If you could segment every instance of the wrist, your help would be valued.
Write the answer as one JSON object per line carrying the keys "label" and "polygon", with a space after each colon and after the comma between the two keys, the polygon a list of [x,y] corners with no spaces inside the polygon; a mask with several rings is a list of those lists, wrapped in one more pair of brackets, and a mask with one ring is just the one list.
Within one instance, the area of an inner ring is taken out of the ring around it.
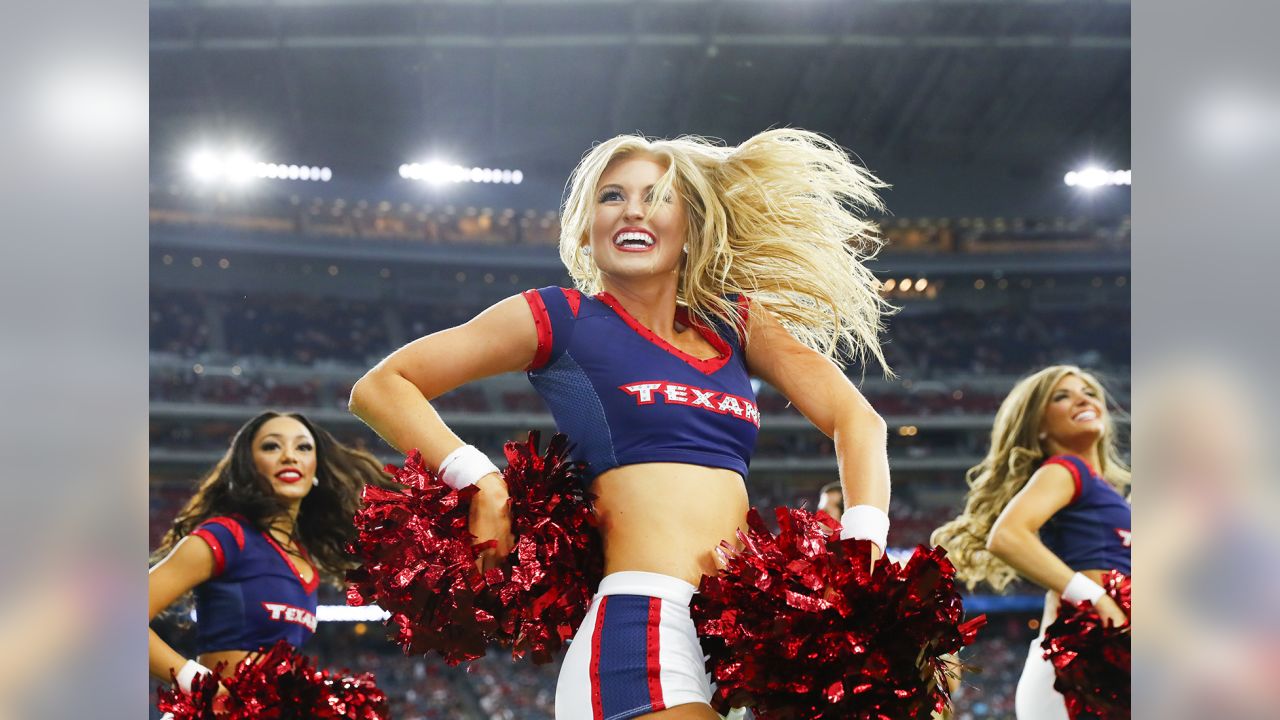
{"label": "wrist", "polygon": [[872,542],[883,552],[886,548],[888,531],[890,523],[887,513],[879,508],[869,505],[855,505],[845,510],[841,518],[841,539],[851,539],[866,540]]}
{"label": "wrist", "polygon": [[503,476],[499,473],[495,472],[483,476],[477,480],[475,484],[480,492],[476,497],[486,496],[490,498],[505,500],[509,495],[508,487]]}
{"label": "wrist", "polygon": [[1077,606],[1087,601],[1093,603],[1106,594],[1104,588],[1077,571],[1071,578],[1062,592],[1062,599]]}
{"label": "wrist", "polygon": [[489,459],[486,455],[472,445],[463,445],[446,456],[439,466],[438,475],[446,485],[456,490],[460,490],[476,483],[486,476],[495,473],[499,473],[498,469]]}
{"label": "wrist", "polygon": [[210,674],[211,670],[194,660],[189,659],[178,671],[175,675],[176,683],[181,690],[186,693],[190,694],[192,684],[197,677]]}

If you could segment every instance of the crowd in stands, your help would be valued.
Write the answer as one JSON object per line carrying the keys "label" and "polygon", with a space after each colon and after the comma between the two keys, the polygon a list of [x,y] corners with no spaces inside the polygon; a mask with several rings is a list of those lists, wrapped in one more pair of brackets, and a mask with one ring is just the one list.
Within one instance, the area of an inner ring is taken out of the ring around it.
{"label": "crowd in stands", "polygon": [[940,312],[896,316],[889,320],[885,353],[889,365],[902,376],[922,379],[955,372],[974,374],[1016,374],[1057,362],[1072,362],[1091,367],[1127,367],[1129,363],[1130,320],[1128,306],[1045,312],[1034,312],[1024,307],[1005,306],[979,312],[953,307]]}
{"label": "crowd in stands", "polygon": [[1029,628],[1029,623],[1038,623],[1037,619],[1019,614],[989,616],[987,624],[979,634],[976,641],[961,654],[962,661],[973,669],[962,674],[961,686],[953,697],[955,711],[952,720],[1015,720],[1014,700],[1017,683],[1027,656],[1028,646],[1038,631]]}
{"label": "crowd in stands", "polygon": [[557,211],[545,210],[457,206],[416,205],[402,202],[311,198],[305,201],[297,196],[186,193],[179,187],[151,193],[150,221],[153,225],[177,229],[344,238],[357,238],[396,241],[414,241],[431,244],[531,245],[554,246],[558,243],[560,226]]}
{"label": "crowd in stands", "polygon": [[[246,298],[211,297],[204,293],[154,290],[151,305],[151,350],[189,357],[210,351],[235,358],[259,358],[307,366],[322,362],[363,368],[370,366],[394,348],[419,336],[463,322],[477,311],[473,306],[398,306],[392,302],[375,304],[330,298],[257,295]],[[950,374],[1018,374],[1053,362],[1072,361],[1091,367],[1118,368],[1128,367],[1130,322],[1127,306],[1037,312],[1025,307],[1006,306],[979,312],[957,307],[893,316],[889,321],[885,351],[890,366],[904,378],[924,379]],[[871,366],[866,370],[874,377],[879,369]],[[392,332],[396,326],[404,327],[402,335]],[[215,335],[225,338],[216,344],[212,339]]]}
{"label": "crowd in stands", "polygon": [[[359,200],[204,191],[172,186],[151,191],[150,221],[155,226],[183,230],[206,230],[443,244],[556,246],[561,224],[557,211],[446,205],[422,205],[405,202]],[[940,253],[958,252],[1103,251],[1127,248],[1131,231],[1128,216],[1099,221],[1086,218],[881,218],[881,230],[890,251]]]}
{"label": "crowd in stands", "polygon": [[176,292],[153,288],[150,297],[150,332],[152,349],[187,357],[197,355],[210,349],[210,337],[209,317],[205,310],[206,305],[200,292]]}
{"label": "crowd in stands", "polygon": [[226,309],[223,316],[227,351],[237,357],[254,356],[288,360],[302,364],[311,364],[319,360],[335,362],[365,363],[372,357],[381,358],[390,348],[387,326],[380,307],[353,301],[316,303],[314,297],[256,296],[252,301],[246,299]]}

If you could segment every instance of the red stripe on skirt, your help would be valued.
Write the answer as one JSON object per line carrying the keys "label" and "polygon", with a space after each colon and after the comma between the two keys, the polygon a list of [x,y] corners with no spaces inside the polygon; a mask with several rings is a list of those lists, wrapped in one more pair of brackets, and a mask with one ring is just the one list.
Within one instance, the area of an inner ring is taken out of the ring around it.
{"label": "red stripe on skirt", "polygon": [[600,682],[599,671],[601,638],[607,601],[607,596],[601,598],[593,631],[591,643],[591,658],[589,676],[591,690],[593,720],[603,720],[602,690]]}
{"label": "red stripe on skirt", "polygon": [[660,676],[660,646],[661,598],[651,597],[649,603],[649,613],[646,636],[646,660],[649,692],[651,703],[651,712],[655,712],[665,709]]}

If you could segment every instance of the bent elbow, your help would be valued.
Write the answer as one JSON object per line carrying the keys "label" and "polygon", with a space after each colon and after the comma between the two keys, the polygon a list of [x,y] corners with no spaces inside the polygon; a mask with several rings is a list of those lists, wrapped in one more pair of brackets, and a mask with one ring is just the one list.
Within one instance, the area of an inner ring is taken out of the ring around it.
{"label": "bent elbow", "polygon": [[858,408],[852,416],[852,423],[859,437],[871,437],[883,439],[887,442],[888,432],[887,421],[867,403]]}
{"label": "bent elbow", "polygon": [[348,400],[347,408],[350,412],[358,417],[363,418],[369,407],[371,400],[370,396],[376,392],[373,386],[376,381],[376,375],[379,371],[375,368],[364,375],[353,385]]}
{"label": "bent elbow", "polygon": [[888,431],[887,423],[881,415],[873,409],[868,408],[866,415],[865,421],[870,431],[887,439]]}
{"label": "bent elbow", "polygon": [[1006,530],[999,528],[995,528],[988,535],[985,545],[986,550],[998,557],[1002,557],[1009,546],[1010,540],[1009,534]]}

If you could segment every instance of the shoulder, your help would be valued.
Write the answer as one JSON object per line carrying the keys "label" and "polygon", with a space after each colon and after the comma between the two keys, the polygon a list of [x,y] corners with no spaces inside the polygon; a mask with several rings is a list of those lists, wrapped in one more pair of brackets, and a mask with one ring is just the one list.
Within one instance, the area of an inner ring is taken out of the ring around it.
{"label": "shoulder", "polygon": [[1078,499],[1087,490],[1092,473],[1088,464],[1082,459],[1074,455],[1063,454],[1051,456],[1042,463],[1040,470],[1047,470],[1058,477],[1069,479],[1073,487],[1072,502]]}
{"label": "shoulder", "polygon": [[199,538],[212,554],[214,567],[213,575],[220,575],[229,566],[233,564],[245,547],[246,537],[252,535],[253,530],[243,519],[231,516],[216,516],[205,519],[188,537]]}
{"label": "shoulder", "polygon": [[1076,467],[1062,456],[1054,456],[1045,461],[1032,475],[1028,482],[1027,487],[1033,491],[1050,494],[1065,499],[1065,504],[1070,504],[1078,499],[1082,490],[1082,479]]}
{"label": "shoulder", "polygon": [[237,516],[225,515],[227,516],[214,516],[203,520],[191,534],[198,536],[214,535],[220,537],[230,537],[239,549],[243,548],[247,531],[252,533],[252,528],[245,519]]}

